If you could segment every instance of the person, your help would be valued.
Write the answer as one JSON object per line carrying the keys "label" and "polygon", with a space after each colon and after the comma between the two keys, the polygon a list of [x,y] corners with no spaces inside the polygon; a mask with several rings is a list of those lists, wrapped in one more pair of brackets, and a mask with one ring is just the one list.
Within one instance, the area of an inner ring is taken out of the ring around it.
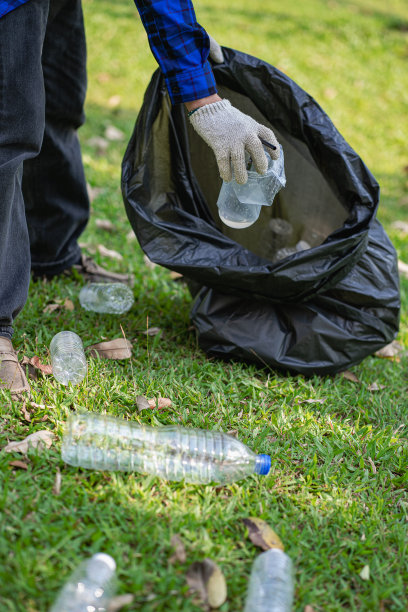
{"label": "person", "polygon": [[[89,219],[89,203],[77,131],[84,121],[84,105],[86,89],[86,47],[81,0],[0,0],[0,330],[0,388],[19,393],[30,389],[12,344],[13,322],[27,301],[30,275],[51,277],[74,267],[89,278],[102,278],[127,282],[128,278],[105,271],[81,254],[78,239]],[[184,104],[193,127],[214,152],[222,180],[230,181],[233,173],[238,182],[246,182],[245,149],[252,155],[257,172],[266,173],[267,163],[260,137],[278,146],[272,131],[241,112],[219,96],[209,58],[223,62],[221,48],[197,22],[191,0],[134,0],[146,31],[151,50],[163,73],[172,104]]]}

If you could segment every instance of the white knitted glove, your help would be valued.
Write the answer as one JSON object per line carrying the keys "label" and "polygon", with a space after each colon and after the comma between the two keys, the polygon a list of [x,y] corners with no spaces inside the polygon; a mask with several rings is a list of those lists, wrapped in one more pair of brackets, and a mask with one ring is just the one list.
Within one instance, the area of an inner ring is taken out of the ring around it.
{"label": "white knitted glove", "polygon": [[221,47],[213,37],[207,33],[209,37],[210,45],[210,51],[209,55],[211,60],[215,63],[222,63],[224,62],[224,58],[223,53]]}
{"label": "white knitted glove", "polygon": [[268,163],[260,138],[276,146],[276,150],[268,149],[268,152],[273,159],[277,159],[280,153],[279,144],[272,130],[258,123],[252,118],[233,107],[229,101],[224,99],[204,106],[195,111],[189,118],[192,125],[197,132],[214,151],[218,165],[220,175],[223,180],[229,182],[232,178],[232,169],[236,182],[243,185],[248,179],[245,160],[245,150],[251,155],[256,171],[261,174],[266,174]]}

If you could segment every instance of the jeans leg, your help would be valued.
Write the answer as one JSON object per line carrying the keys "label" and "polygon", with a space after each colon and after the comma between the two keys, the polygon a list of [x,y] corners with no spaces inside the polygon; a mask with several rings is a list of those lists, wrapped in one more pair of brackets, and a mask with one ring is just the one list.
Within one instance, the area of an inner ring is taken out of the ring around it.
{"label": "jeans leg", "polygon": [[50,0],[31,0],[28,4],[15,9],[0,19],[0,335],[11,337],[13,320],[22,309],[27,299],[30,277],[30,252],[28,232],[21,186],[24,162],[38,154],[43,136],[45,120],[44,114],[45,100],[41,55],[46,28]]}
{"label": "jeans leg", "polygon": [[77,240],[85,228],[89,217],[89,203],[77,130],[84,121],[83,109],[86,91],[86,47],[81,0],[50,0],[50,17],[44,42],[43,55],[43,66],[46,100],[46,120],[43,144],[39,156],[24,163],[23,188],[31,249],[31,266],[34,272],[40,275],[54,275],[78,262],[80,258],[80,251]]}

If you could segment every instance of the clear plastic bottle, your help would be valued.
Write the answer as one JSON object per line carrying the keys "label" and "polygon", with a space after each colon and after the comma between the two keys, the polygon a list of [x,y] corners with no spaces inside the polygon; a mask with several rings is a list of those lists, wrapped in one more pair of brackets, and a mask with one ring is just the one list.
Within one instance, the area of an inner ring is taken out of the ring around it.
{"label": "clear plastic bottle", "polygon": [[244,612],[289,612],[292,610],[294,590],[293,577],[293,569],[290,557],[280,549],[270,549],[257,557],[253,565],[250,578],[247,597]]}
{"label": "clear plastic bottle", "polygon": [[75,333],[71,331],[63,331],[56,334],[53,338],[50,344],[50,350],[53,373],[54,377],[63,385],[67,385],[71,383],[75,385],[79,384],[84,378],[87,372],[87,363],[81,338]]}
{"label": "clear plastic bottle", "polygon": [[130,287],[122,283],[91,283],[82,288],[79,295],[79,299],[82,307],[86,310],[100,313],[121,314],[126,313],[132,306],[134,302],[134,297],[133,292]]}
{"label": "clear plastic bottle", "polygon": [[113,558],[104,553],[97,553],[88,560],[80,564],[76,571],[72,574],[68,581],[62,589],[56,601],[51,608],[49,612],[104,612],[108,610],[109,602],[113,596],[115,591],[115,576],[116,564]]}
{"label": "clear plastic bottle", "polygon": [[242,479],[254,473],[264,475],[269,472],[271,460],[269,455],[257,455],[237,439],[221,432],[186,428],[175,426],[153,427],[141,425],[116,418],[87,412],[70,415],[66,426],[62,442],[62,457],[65,462],[71,465],[97,470],[137,471],[142,473],[156,475],[168,480],[178,481],[183,479],[187,482],[204,484],[212,482],[225,483]]}
{"label": "clear plastic bottle", "polygon": [[237,229],[243,229],[249,227],[258,219],[262,206],[271,206],[277,193],[286,183],[284,167],[284,156],[282,147],[280,147],[280,157],[274,161],[265,150],[268,161],[268,168],[265,175],[258,174],[253,165],[249,161],[248,180],[244,185],[238,184],[234,179],[227,183],[223,182],[217,202],[220,219],[228,226]]}

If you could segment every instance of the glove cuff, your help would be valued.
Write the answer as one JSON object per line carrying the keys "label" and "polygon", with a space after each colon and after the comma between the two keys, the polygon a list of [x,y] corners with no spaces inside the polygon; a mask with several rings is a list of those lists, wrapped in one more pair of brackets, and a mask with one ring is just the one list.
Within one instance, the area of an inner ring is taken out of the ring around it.
{"label": "glove cuff", "polygon": [[203,118],[210,117],[222,110],[227,110],[231,109],[231,104],[228,100],[225,99],[209,104],[203,106],[195,110],[189,117],[191,122],[199,118]]}

